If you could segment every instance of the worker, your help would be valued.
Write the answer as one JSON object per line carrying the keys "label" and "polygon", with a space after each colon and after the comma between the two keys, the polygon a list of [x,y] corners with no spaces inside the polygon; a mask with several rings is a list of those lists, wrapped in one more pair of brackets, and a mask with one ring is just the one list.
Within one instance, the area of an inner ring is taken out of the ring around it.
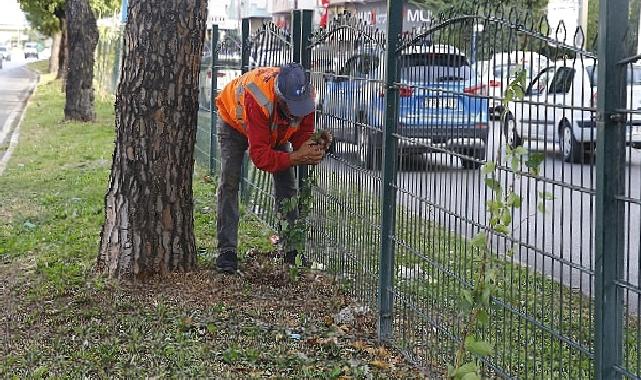
{"label": "worker", "polygon": [[[279,67],[262,67],[249,71],[229,83],[216,98],[218,113],[218,137],[221,155],[221,172],[217,196],[217,224],[218,254],[215,264],[219,272],[234,273],[238,270],[237,242],[238,238],[239,208],[238,196],[243,159],[246,149],[256,168],[273,174],[275,199],[277,207],[282,210],[283,201],[297,195],[297,186],[293,167],[299,165],[317,165],[323,158],[332,140],[330,132],[321,132],[319,141],[312,138],[315,128],[315,94],[303,67],[295,62]],[[285,248],[285,264],[293,265],[299,252]],[[287,221],[292,224],[299,214],[295,210],[287,213]],[[304,265],[309,265],[301,251],[301,259]]]}

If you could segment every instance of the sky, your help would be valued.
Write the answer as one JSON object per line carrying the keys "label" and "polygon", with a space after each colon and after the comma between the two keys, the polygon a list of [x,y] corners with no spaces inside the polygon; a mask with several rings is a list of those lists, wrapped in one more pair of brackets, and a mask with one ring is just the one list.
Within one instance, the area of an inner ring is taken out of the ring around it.
{"label": "sky", "polygon": [[0,24],[25,24],[27,23],[21,10],[17,0],[0,0]]}

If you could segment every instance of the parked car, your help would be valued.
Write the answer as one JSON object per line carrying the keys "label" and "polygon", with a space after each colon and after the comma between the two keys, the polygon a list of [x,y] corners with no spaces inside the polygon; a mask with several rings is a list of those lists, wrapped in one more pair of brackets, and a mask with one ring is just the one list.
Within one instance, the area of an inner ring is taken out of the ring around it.
{"label": "parked car", "polygon": [[[594,60],[559,61],[553,66],[542,69],[525,90],[524,102],[513,103],[503,125],[503,131],[511,145],[527,143],[535,148],[536,142],[542,142],[557,148],[566,162],[581,163],[586,153],[593,152],[596,141],[596,125],[595,112],[597,92],[597,66]],[[641,65],[629,65],[627,76],[627,108],[633,110],[641,110]],[[628,118],[627,143],[636,148],[641,148],[641,115],[633,113]]]}
{"label": "parked car", "polygon": [[9,62],[11,61],[11,56],[10,49],[6,46],[0,46],[0,55],[1,55],[3,60],[5,60]]}
{"label": "parked car", "polygon": [[[435,45],[402,54],[398,63],[400,67],[400,97],[397,130],[399,136],[399,152],[405,156],[444,151],[452,151],[471,157],[462,159],[462,166],[467,169],[478,169],[485,158],[488,133],[488,105],[485,86],[478,82],[477,76],[466,57],[454,47],[443,45]],[[356,144],[362,161],[367,169],[380,169],[382,161],[382,128],[384,117],[384,92],[380,83],[383,77],[380,54],[362,52],[354,55],[335,73],[328,73],[322,109],[326,123],[333,131],[336,140]]]}
{"label": "parked car", "polygon": [[26,42],[24,46],[24,55],[25,59],[27,59],[31,57],[38,59],[39,57],[38,46],[36,42]]}
{"label": "parked car", "polygon": [[487,86],[490,99],[489,106],[490,117],[495,120],[499,120],[504,110],[501,98],[502,99],[506,89],[510,82],[515,79],[519,71],[526,70],[528,78],[531,78],[539,72],[542,67],[547,67],[550,63],[548,58],[537,53],[529,51],[514,51],[494,54],[489,61],[483,63],[481,74],[481,82]]}

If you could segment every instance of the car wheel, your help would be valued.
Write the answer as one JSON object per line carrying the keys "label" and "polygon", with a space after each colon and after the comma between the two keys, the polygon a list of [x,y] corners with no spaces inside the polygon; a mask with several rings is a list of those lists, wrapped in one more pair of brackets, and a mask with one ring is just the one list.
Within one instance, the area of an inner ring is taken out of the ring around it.
{"label": "car wheel", "polygon": [[479,149],[474,152],[472,157],[475,159],[467,159],[461,158],[461,163],[463,168],[467,170],[476,170],[480,168],[484,163],[485,158],[486,159],[486,149]]}
{"label": "car wheel", "polygon": [[523,139],[519,135],[517,129],[516,121],[514,117],[513,117],[511,113],[507,113],[504,117],[503,124],[503,133],[506,139],[506,142],[508,146],[513,149],[523,145]]}
{"label": "car wheel", "polygon": [[367,130],[358,132],[358,147],[359,157],[366,170],[380,170],[382,166],[382,150],[374,144],[373,132]]}
{"label": "car wheel", "polygon": [[581,163],[585,153],[583,145],[577,142],[574,137],[571,125],[569,123],[565,123],[561,130],[560,142],[561,153],[564,161],[574,163]]}

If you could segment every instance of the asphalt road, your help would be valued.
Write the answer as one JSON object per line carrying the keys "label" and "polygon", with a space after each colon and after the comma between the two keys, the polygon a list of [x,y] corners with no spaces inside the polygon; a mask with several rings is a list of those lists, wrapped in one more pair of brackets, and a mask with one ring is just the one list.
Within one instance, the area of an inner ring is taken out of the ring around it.
{"label": "asphalt road", "polygon": [[[555,146],[528,146],[530,150],[545,152],[545,157],[539,177],[514,179],[503,172],[500,179],[505,187],[513,184],[515,192],[521,195],[523,202],[522,208],[513,213],[513,242],[494,239],[497,252],[513,251],[513,260],[542,272],[587,295],[594,295],[594,285],[590,275],[594,270],[594,225],[595,205],[593,191],[596,178],[596,170],[590,159],[584,165],[565,163],[559,155]],[[485,203],[492,195],[485,185],[482,173],[478,170],[464,170],[457,159],[445,154],[429,154],[409,159],[401,159],[398,177],[398,199],[403,206],[447,229],[455,235],[471,237],[478,231],[479,226],[488,225]],[[633,202],[626,202],[625,215],[626,235],[621,242],[627,258],[624,268],[626,281],[638,287],[641,264],[639,259],[641,214],[641,205]],[[626,186],[626,196],[641,201],[641,150],[626,148],[627,155]],[[498,123],[493,123],[489,141],[488,159],[496,159],[498,146],[503,146]],[[626,302],[631,310],[637,310],[639,300],[631,292]],[[539,210],[543,192],[553,194],[555,198],[545,201],[545,213]],[[347,158],[346,146],[339,146],[339,151]]]}
{"label": "asphalt road", "polygon": [[31,71],[25,66],[26,62],[21,56],[14,56],[11,62],[3,62],[3,67],[0,71],[0,161],[8,149],[9,143],[24,107],[27,99],[35,84],[37,75]]}

